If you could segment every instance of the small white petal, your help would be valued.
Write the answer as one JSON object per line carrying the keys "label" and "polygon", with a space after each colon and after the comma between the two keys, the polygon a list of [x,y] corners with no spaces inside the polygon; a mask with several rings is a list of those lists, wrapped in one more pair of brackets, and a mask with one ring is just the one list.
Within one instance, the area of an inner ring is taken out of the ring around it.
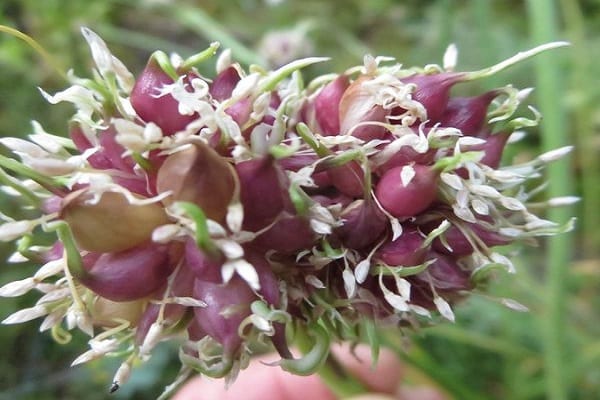
{"label": "small white petal", "polygon": [[25,279],[8,283],[0,288],[0,297],[15,297],[20,296],[28,292],[34,288],[36,284],[35,280],[31,277]]}
{"label": "small white petal", "polygon": [[507,144],[511,144],[516,143],[524,139],[527,135],[528,134],[524,131],[520,130],[516,130],[510,135],[507,141]]}
{"label": "small white petal", "polygon": [[158,243],[167,243],[177,237],[182,230],[181,226],[174,224],[168,224],[157,227],[152,233],[152,241]]}
{"label": "small white petal", "polygon": [[547,202],[549,206],[553,207],[566,206],[574,204],[580,201],[581,199],[580,197],[574,196],[564,196],[560,197],[556,197],[551,199]]}
{"label": "small white petal", "polygon": [[497,198],[501,197],[501,194],[494,188],[487,185],[473,184],[469,186],[471,192],[477,195],[485,197],[493,198]]}
{"label": "small white petal", "polygon": [[471,203],[471,205],[473,209],[477,214],[482,215],[488,215],[489,213],[489,208],[488,204],[480,199],[473,199]]}
{"label": "small white petal", "polygon": [[351,270],[349,268],[345,268],[342,274],[345,289],[347,297],[349,298],[353,298],[356,292],[356,282],[355,277]]}
{"label": "small white petal", "polygon": [[521,312],[527,312],[530,310],[526,306],[512,299],[505,298],[501,298],[501,303],[513,310]]}
{"label": "small white petal", "polygon": [[490,259],[496,263],[504,265],[509,273],[515,273],[516,269],[514,265],[510,259],[505,256],[498,253],[493,253],[490,255]]}
{"label": "small white petal", "polygon": [[22,139],[11,137],[7,137],[3,138],[0,138],[0,144],[5,146],[9,149],[18,154],[24,154],[36,158],[42,158],[48,156],[49,153],[43,149],[39,146],[31,142]]}
{"label": "small white petal", "polygon": [[453,312],[448,302],[442,298],[436,295],[433,300],[435,305],[437,309],[443,317],[453,322],[455,321],[455,317]]}
{"label": "small white petal", "polygon": [[16,264],[19,263],[23,263],[29,261],[29,259],[24,256],[20,253],[18,252],[14,252],[16,253],[11,254],[7,260],[8,263]]}
{"label": "small white petal", "polygon": [[520,201],[515,198],[509,197],[503,197],[500,199],[500,203],[506,208],[510,210],[519,211],[524,210],[527,208]]}
{"label": "small white petal", "polygon": [[402,226],[400,222],[397,218],[389,218],[389,220],[392,230],[392,241],[396,240],[397,238],[401,236],[403,231]]}
{"label": "small white petal", "polygon": [[217,240],[216,243],[221,251],[223,252],[226,258],[231,259],[236,259],[241,258],[244,254],[244,250],[240,244],[232,240]]}
{"label": "small white petal", "polygon": [[457,144],[464,147],[471,146],[481,145],[486,143],[486,140],[484,139],[479,138],[470,136],[463,136],[458,139]]}
{"label": "small white petal", "polygon": [[458,175],[450,173],[442,172],[444,173],[441,173],[440,177],[444,183],[456,190],[460,190],[464,188],[463,182],[462,180]]}
{"label": "small white petal", "polygon": [[370,268],[370,259],[366,258],[368,259],[363,260],[358,264],[356,265],[354,273],[357,282],[360,284],[364,283],[366,279],[368,276]]}
{"label": "small white petal", "polygon": [[6,241],[4,242],[12,241],[19,238],[28,233],[36,226],[32,221],[24,220],[22,221],[15,221],[7,222],[1,225],[0,226],[0,241]]}
{"label": "small white petal", "polygon": [[57,259],[59,260],[54,260],[50,261],[42,266],[38,270],[34,275],[34,278],[39,281],[40,281],[51,276],[53,276],[63,271],[65,266],[65,260],[61,259]]}
{"label": "small white petal", "polygon": [[46,316],[39,328],[39,332],[44,332],[52,328],[61,322],[61,321],[64,316],[64,311],[62,310],[58,310],[56,311],[51,313]]}
{"label": "small white petal", "polygon": [[538,160],[543,161],[541,162],[548,163],[557,160],[565,156],[572,151],[574,147],[572,146],[565,146],[560,148],[549,151],[538,156]]}
{"label": "small white petal", "polygon": [[405,298],[396,294],[395,294],[387,289],[383,290],[385,300],[396,310],[402,312],[409,311],[410,307]]}
{"label": "small white petal", "polygon": [[16,312],[12,314],[2,321],[2,324],[8,325],[11,324],[17,324],[29,321],[38,318],[47,314],[48,312],[45,306],[36,306],[24,309]]}
{"label": "small white petal", "polygon": [[325,286],[321,280],[315,276],[313,275],[307,275],[305,278],[305,282],[318,289],[322,289],[326,287]]}
{"label": "small white petal", "polygon": [[171,299],[173,303],[191,307],[206,307],[207,305],[204,301],[200,300],[190,297],[176,297]]}
{"label": "small white petal", "polygon": [[447,48],[444,54],[443,59],[443,66],[444,70],[449,71],[453,71],[456,66],[458,55],[458,50],[456,45],[452,43]]}
{"label": "small white petal", "polygon": [[415,177],[416,173],[412,165],[406,165],[402,167],[400,174],[401,181],[403,186],[406,187],[412,180]]}
{"label": "small white petal", "polygon": [[84,353],[78,356],[71,364],[71,366],[74,366],[86,363],[102,356],[104,354],[99,354],[99,353],[93,350],[89,350]]}
{"label": "small white petal", "polygon": [[243,259],[238,259],[236,260],[228,261],[224,263],[223,267],[228,264],[231,264],[239,276],[246,281],[251,288],[255,290],[260,290],[260,284],[258,275],[253,265]]}
{"label": "small white petal", "polygon": [[237,202],[229,205],[226,217],[226,222],[228,227],[234,232],[239,232],[242,226],[244,214],[243,211],[243,207],[241,203]]}

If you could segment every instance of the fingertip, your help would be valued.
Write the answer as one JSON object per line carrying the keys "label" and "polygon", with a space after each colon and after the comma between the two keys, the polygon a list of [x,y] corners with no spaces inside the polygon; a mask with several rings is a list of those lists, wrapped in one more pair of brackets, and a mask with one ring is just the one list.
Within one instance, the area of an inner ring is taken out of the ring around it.
{"label": "fingertip", "polygon": [[390,394],[396,393],[403,376],[403,368],[401,363],[392,351],[384,349],[381,350],[377,364],[373,366],[371,350],[367,345],[357,345],[353,352],[349,344],[343,344],[332,347],[332,351],[335,356],[348,370],[353,375],[375,392]]}

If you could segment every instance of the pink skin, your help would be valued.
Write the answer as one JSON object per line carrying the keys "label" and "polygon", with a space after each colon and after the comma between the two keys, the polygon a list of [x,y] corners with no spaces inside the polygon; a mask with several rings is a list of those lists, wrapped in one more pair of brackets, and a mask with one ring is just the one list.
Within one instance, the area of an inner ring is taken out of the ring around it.
{"label": "pink skin", "polygon": [[244,229],[252,231],[257,231],[274,221],[275,217],[289,205],[289,198],[287,194],[287,185],[286,178],[283,171],[275,161],[271,158],[267,157],[262,159],[255,159],[239,163],[235,166],[238,176],[240,184],[241,199],[244,209],[244,218],[243,225]]}
{"label": "pink skin", "polygon": [[[175,297],[192,297],[194,281],[194,273],[183,264],[178,270],[173,282],[169,295]],[[161,308],[161,304],[155,303],[150,303],[144,311],[136,327],[136,342],[139,346],[142,344],[151,326],[157,319]],[[163,315],[167,326],[175,323],[183,317],[188,309],[188,307],[178,304],[166,304],[164,308]],[[159,298],[164,292],[164,290],[158,294]]]}
{"label": "pink skin", "polygon": [[150,295],[166,283],[166,279],[174,271],[169,259],[168,248],[151,243],[147,243],[118,253],[91,253],[83,257],[83,263],[88,273],[77,278],[81,283],[99,295],[113,301],[127,301],[136,300]]}
{"label": "pink skin", "polygon": [[396,240],[385,243],[376,253],[376,258],[380,260],[384,263],[391,266],[415,266],[424,263],[427,249],[420,248],[425,240],[416,227],[404,225],[402,234]]}
{"label": "pink skin", "polygon": [[[472,254],[474,250],[472,246],[464,235],[456,226],[451,226],[443,235],[451,250],[447,249],[442,243],[440,239],[435,239],[432,245],[435,250],[444,254],[450,254],[456,256],[463,256]],[[490,231],[477,224],[467,223],[466,228],[470,231],[487,246],[507,245],[511,241],[506,237],[492,231]]]}
{"label": "pink skin", "polygon": [[383,208],[392,215],[398,218],[405,218],[417,215],[428,208],[432,204],[436,197],[437,193],[438,172],[427,166],[418,164],[414,164],[415,175],[411,181],[404,187],[401,177],[402,166],[395,167],[385,172],[376,186],[375,191],[376,196]]}
{"label": "pink skin", "polygon": [[[160,97],[156,97],[162,87],[173,83],[173,79],[164,72],[153,58],[151,58],[143,71],[137,79],[131,94],[131,103],[140,118],[146,122],[153,122],[160,127],[164,135],[171,135],[178,131],[182,130],[191,122],[199,116],[196,115],[183,115],[178,112],[178,102],[169,94]],[[188,83],[194,77],[192,74],[185,74],[185,81]]]}
{"label": "pink skin", "polygon": [[348,77],[344,75],[340,75],[340,76],[325,86],[317,96],[314,101],[315,117],[321,129],[321,134],[325,136],[337,135],[340,133],[339,104],[344,92],[349,87],[349,82]]}
{"label": "pink skin", "polygon": [[309,221],[305,218],[295,215],[291,215],[282,218],[278,221],[268,230],[257,237],[251,244],[266,251],[270,250],[274,250],[279,253],[291,255],[302,249],[311,248],[315,240],[315,235],[311,229]]}
{"label": "pink skin", "polygon": [[[403,146],[385,162],[377,167],[376,173],[381,174],[390,169],[399,166],[413,163],[427,165],[433,163],[438,149],[432,148],[428,149],[425,153],[419,153],[409,146]],[[411,128],[416,136],[418,133],[418,128],[416,127]],[[431,128],[426,127],[423,134],[427,135]],[[385,138],[393,142],[395,138],[390,135]]]}
{"label": "pink skin", "polygon": [[201,250],[194,239],[188,238],[185,244],[185,251],[184,255],[185,259],[185,264],[193,273],[196,279],[216,283],[222,282],[221,271],[221,267],[224,260],[223,256],[220,255],[213,259]]}
{"label": "pink skin", "polygon": [[331,168],[327,172],[332,185],[342,193],[353,198],[362,198],[364,194],[364,173],[360,165],[357,161],[353,160],[342,165]]}
{"label": "pink skin", "polygon": [[[133,192],[142,195],[153,195],[149,183],[150,176],[136,175],[133,170],[135,163],[131,157],[121,157],[125,150],[115,139],[116,133],[113,126],[99,133],[99,143],[98,150],[87,159],[90,165],[94,168],[102,170],[117,170],[126,174],[120,174],[113,177],[114,181]],[[71,138],[80,152],[90,149],[92,145],[78,126],[73,126],[70,132]]]}
{"label": "pink skin", "polygon": [[486,138],[486,143],[478,146],[474,146],[469,150],[484,150],[484,156],[480,162],[483,164],[495,169],[499,167],[502,156],[503,151],[509,137],[511,133],[503,132],[492,134]]}
{"label": "pink skin", "polygon": [[[223,345],[225,353],[231,355],[236,352],[241,344],[242,340],[238,333],[238,328],[243,319],[250,314],[250,304],[258,298],[244,280],[235,275],[227,284],[220,284],[197,280],[194,284],[194,298],[205,302],[207,307],[194,307],[195,317],[199,327],[215,340]],[[224,316],[223,311],[229,308],[231,310],[230,314]]]}
{"label": "pink skin", "polygon": [[346,247],[354,249],[362,249],[372,244],[381,237],[385,231],[388,223],[387,219],[372,200],[360,200],[348,206],[351,208],[343,213],[344,224],[333,232]]}
{"label": "pink skin", "polygon": [[[173,400],[235,400],[239,399],[254,400],[333,400],[338,399],[316,374],[305,377],[291,374],[269,364],[279,358],[275,355],[265,355],[253,360],[248,369],[242,371],[234,383],[226,387],[221,381],[199,377],[190,380],[175,396]],[[442,395],[432,387],[414,386],[406,387],[402,385],[404,370],[396,355],[387,349],[382,349],[378,363],[372,367],[370,351],[365,345],[360,345],[353,349],[346,345],[333,345],[332,354],[352,376],[365,385],[369,393],[353,397],[352,400],[445,400]]]}
{"label": "pink skin", "polygon": [[482,129],[486,121],[487,110],[490,104],[499,93],[494,90],[475,97],[460,97],[450,98],[444,111],[439,121],[430,121],[430,124],[439,122],[441,127],[453,127],[459,129],[464,135],[471,136],[477,136]]}
{"label": "pink skin", "polygon": [[[421,103],[427,111],[427,119],[430,121],[438,121],[443,115],[448,103],[450,95],[450,89],[456,84],[460,82],[463,74],[451,72],[442,72],[442,73],[426,75],[422,74],[416,74],[401,80],[405,83],[412,83],[417,86],[413,94],[413,99]],[[399,110],[396,114],[401,114],[404,110]]]}
{"label": "pink skin", "polygon": [[464,270],[459,266],[454,258],[431,251],[426,256],[427,259],[436,259],[436,261],[427,268],[427,270],[417,275],[416,278],[429,284],[431,282],[436,289],[450,291],[457,291],[470,289],[472,285],[470,282],[470,272]]}
{"label": "pink skin", "polygon": [[209,91],[212,97],[216,100],[221,102],[225,100],[230,98],[233,91],[235,87],[240,80],[241,79],[238,72],[236,68],[232,66],[229,66],[215,77],[210,87]]}

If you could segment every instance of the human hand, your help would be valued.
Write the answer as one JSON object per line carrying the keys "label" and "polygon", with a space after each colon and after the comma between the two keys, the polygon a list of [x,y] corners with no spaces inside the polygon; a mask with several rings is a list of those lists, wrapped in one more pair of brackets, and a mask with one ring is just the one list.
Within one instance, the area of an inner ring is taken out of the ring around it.
{"label": "human hand", "polygon": [[[192,378],[171,400],[327,400],[336,400],[335,396],[321,380],[318,375],[304,376],[294,375],[276,367],[263,364],[274,360],[272,354],[254,359],[246,370],[241,371],[237,379],[229,388],[225,388],[223,381],[204,377]],[[358,346],[355,351],[356,357],[350,353],[348,346],[338,346],[331,349],[334,355],[347,370],[351,374],[368,388],[372,393],[357,396],[346,400],[446,400],[444,396],[431,387],[409,387],[402,384],[405,369],[394,354],[388,351],[382,351],[377,365],[371,368],[370,351],[366,346]]]}

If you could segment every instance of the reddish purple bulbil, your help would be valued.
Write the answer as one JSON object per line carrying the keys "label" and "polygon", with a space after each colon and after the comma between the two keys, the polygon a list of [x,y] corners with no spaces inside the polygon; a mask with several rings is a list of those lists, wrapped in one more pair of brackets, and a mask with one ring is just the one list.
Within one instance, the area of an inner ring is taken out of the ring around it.
{"label": "reddish purple bulbil", "polygon": [[[191,122],[199,116],[197,115],[184,115],[179,112],[179,102],[169,94],[159,96],[161,88],[167,85],[173,84],[174,80],[163,70],[154,58],[150,58],[145,68],[137,79],[131,95],[131,103],[136,112],[141,119],[146,122],[152,122],[160,127],[164,135],[171,135],[186,128],[185,127]],[[182,75],[185,83],[189,85],[191,79],[195,77],[193,73],[186,73]]]}

